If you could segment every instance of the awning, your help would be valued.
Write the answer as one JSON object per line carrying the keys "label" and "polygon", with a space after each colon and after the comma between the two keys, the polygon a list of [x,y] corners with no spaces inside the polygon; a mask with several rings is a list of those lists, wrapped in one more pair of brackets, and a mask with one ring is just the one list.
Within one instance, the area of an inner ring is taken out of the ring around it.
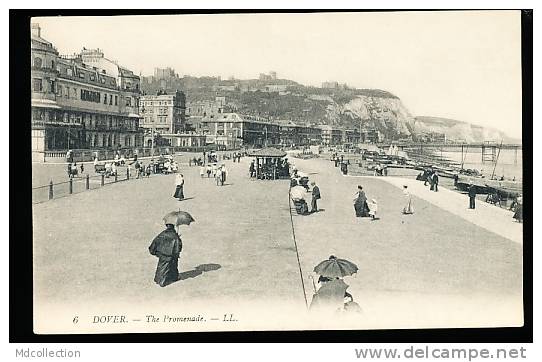
{"label": "awning", "polygon": [[272,147],[267,147],[269,148],[266,148],[250,152],[249,152],[248,156],[255,157],[264,157],[281,158],[287,156],[286,152],[283,151]]}
{"label": "awning", "polygon": [[45,108],[56,109],[60,109],[63,108],[59,106],[56,102],[56,101],[45,99],[32,99],[31,106],[34,107]]}

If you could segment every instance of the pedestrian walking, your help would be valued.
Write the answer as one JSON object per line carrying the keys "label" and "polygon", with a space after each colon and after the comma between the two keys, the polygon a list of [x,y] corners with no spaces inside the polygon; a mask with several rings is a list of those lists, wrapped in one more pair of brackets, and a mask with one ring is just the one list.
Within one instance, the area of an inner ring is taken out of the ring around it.
{"label": "pedestrian walking", "polygon": [[182,248],[182,241],[177,233],[173,224],[166,224],[166,230],[163,231],[155,237],[148,249],[151,255],[158,257],[158,261],[155,274],[154,281],[162,287],[178,280],[178,262]]}
{"label": "pedestrian walking", "polygon": [[437,192],[438,192],[438,188],[439,180],[438,172],[436,170],[433,175],[433,179],[434,191]]}
{"label": "pedestrian walking", "polygon": [[434,191],[435,186],[434,181],[434,171],[431,171],[430,175],[429,176],[430,190],[433,191]]}
{"label": "pedestrian walking", "polygon": [[220,169],[221,185],[222,187],[225,183],[227,178],[227,170],[225,164],[222,164],[221,168]]}
{"label": "pedestrian walking", "polygon": [[221,170],[216,170],[213,172],[216,185],[217,186],[219,186],[221,182]]}
{"label": "pedestrian walking", "polygon": [[358,184],[358,190],[355,195],[354,200],[354,205],[355,213],[356,217],[363,217],[368,216],[368,213],[367,198],[364,191],[362,186]]}
{"label": "pedestrian walking", "polygon": [[413,214],[414,212],[414,210],[412,204],[412,198],[407,186],[408,185],[403,185],[403,194],[406,200],[406,204],[403,208],[402,213],[406,215],[409,214]]}
{"label": "pedestrian walking", "polygon": [[476,186],[473,184],[471,184],[468,189],[469,203],[469,209],[475,209],[476,191]]}
{"label": "pedestrian walking", "polygon": [[522,198],[520,195],[516,200],[515,211],[513,217],[517,222],[522,223],[523,221],[523,211],[522,213],[523,205]]}
{"label": "pedestrian walking", "polygon": [[82,162],[80,166],[81,174],[84,173],[84,165]]}
{"label": "pedestrian walking", "polygon": [[312,196],[311,209],[311,213],[313,213],[318,212],[318,208],[317,201],[318,200],[322,197],[321,196],[319,188],[314,181],[311,182],[312,190]]}
{"label": "pedestrian walking", "polygon": [[378,204],[376,199],[372,199],[370,200],[372,201],[367,203],[369,211],[369,216],[374,220],[378,219],[377,218]]}
{"label": "pedestrian walking", "polygon": [[424,182],[424,186],[427,186],[428,181],[431,186],[432,175],[433,173],[432,169],[426,169],[424,172],[424,176],[425,180]]}
{"label": "pedestrian walking", "polygon": [[185,181],[183,175],[183,174],[180,173],[176,175],[175,180],[175,184],[176,188],[173,196],[174,198],[178,198],[179,201],[182,201],[184,198],[184,185]]}
{"label": "pedestrian walking", "polygon": [[212,168],[210,164],[207,164],[206,173],[207,173],[207,177],[209,178],[212,172]]}
{"label": "pedestrian walking", "polygon": [[249,168],[250,178],[251,176],[251,178],[255,176],[255,165],[254,161],[251,161]]}
{"label": "pedestrian walking", "polygon": [[140,166],[141,166],[139,162],[138,160],[137,162],[137,158],[136,158],[134,166],[136,173],[137,176],[135,177],[139,179],[140,177]]}

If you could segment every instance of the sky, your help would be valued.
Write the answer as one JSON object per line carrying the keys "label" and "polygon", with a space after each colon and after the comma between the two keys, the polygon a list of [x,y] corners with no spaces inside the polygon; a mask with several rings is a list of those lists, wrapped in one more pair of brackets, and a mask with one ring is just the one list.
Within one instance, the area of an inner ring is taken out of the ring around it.
{"label": "sky", "polygon": [[253,79],[272,70],[281,78],[290,79],[306,85],[320,86],[322,82],[333,80],[359,88],[374,88],[386,90],[398,96],[413,116],[446,117],[501,130],[512,137],[521,139],[521,44],[520,13],[515,11],[444,11],[438,12],[328,13],[304,14],[236,14],[35,18],[42,28],[42,37],[52,42],[62,55],[81,51],[82,47],[102,49],[107,56],[141,75],[152,75],[154,67],[172,67],[179,75],[235,77],[241,79]]}

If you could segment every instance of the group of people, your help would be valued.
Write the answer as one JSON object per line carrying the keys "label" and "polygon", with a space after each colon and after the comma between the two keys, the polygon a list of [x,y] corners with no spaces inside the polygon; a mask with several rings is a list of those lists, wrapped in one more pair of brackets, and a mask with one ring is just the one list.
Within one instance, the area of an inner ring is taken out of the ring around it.
{"label": "group of people", "polygon": [[439,176],[437,171],[432,169],[425,169],[424,171],[417,176],[417,180],[424,181],[424,186],[430,185],[430,190],[433,191],[438,192]]}
{"label": "group of people", "polygon": [[273,179],[290,176],[290,168],[291,166],[287,158],[281,160],[277,160],[266,163],[262,163],[256,164],[255,160],[251,160],[249,167],[249,175],[251,178],[266,179]]}
{"label": "group of people", "polygon": [[388,167],[385,165],[378,164],[374,169],[374,176],[387,176],[388,174]]}
{"label": "group of people", "polygon": [[189,158],[189,166],[201,166],[203,165],[203,161],[201,157],[195,158],[197,157],[192,157],[194,158]]}
{"label": "group of people", "polygon": [[224,163],[220,166],[215,163],[205,166],[201,165],[200,168],[200,177],[203,178],[206,174],[208,179],[212,176],[215,180],[217,186],[223,186],[226,181],[228,172]]}
{"label": "group of people", "polygon": [[[78,176],[79,171],[77,166],[77,162],[72,162],[74,163],[69,162],[67,166],[67,170],[68,176],[70,179],[74,177]],[[84,172],[84,166],[82,162],[80,165],[81,174],[82,173]]]}
{"label": "group of people", "polygon": [[232,155],[232,159],[234,163],[236,163],[234,162],[240,163],[242,155],[241,152],[234,152]]}

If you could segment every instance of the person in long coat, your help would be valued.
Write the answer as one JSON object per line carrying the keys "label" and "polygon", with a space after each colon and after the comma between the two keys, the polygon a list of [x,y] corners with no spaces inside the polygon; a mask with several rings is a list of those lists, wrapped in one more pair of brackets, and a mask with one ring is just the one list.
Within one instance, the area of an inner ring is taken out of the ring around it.
{"label": "person in long coat", "polygon": [[433,191],[438,192],[439,176],[437,171],[435,171],[432,178],[434,187]]}
{"label": "person in long coat", "polygon": [[317,200],[321,198],[321,196],[319,188],[314,181],[310,183],[313,186],[312,191],[311,214],[318,211]]}
{"label": "person in long coat", "polygon": [[468,189],[469,201],[469,209],[475,209],[476,191],[476,187],[473,183],[472,185],[470,185]]}
{"label": "person in long coat", "polygon": [[523,213],[522,211],[523,207],[523,203],[521,195],[519,198],[518,196],[516,202],[515,211],[513,217],[518,222],[523,222]]}
{"label": "person in long coat", "polygon": [[412,198],[407,186],[405,184],[403,187],[403,193],[405,197],[406,201],[406,203],[402,210],[403,214],[413,214],[414,212],[414,210],[412,204]]}
{"label": "person in long coat", "polygon": [[149,247],[150,254],[158,257],[158,261],[154,279],[156,283],[163,287],[173,282],[178,280],[178,261],[182,248],[182,241],[176,231],[174,225],[170,224],[166,224],[166,229],[156,236]]}
{"label": "person in long coat", "polygon": [[220,181],[222,187],[226,181],[227,176],[227,172],[225,164],[222,164],[221,168],[220,169]]}
{"label": "person in long coat", "polygon": [[354,206],[356,217],[361,217],[368,216],[368,213],[367,198],[364,191],[362,186],[358,186],[358,190],[355,195],[354,204]]}
{"label": "person in long coat", "polygon": [[176,188],[173,197],[180,199],[178,200],[180,201],[184,199],[184,179],[183,174],[180,174],[180,173],[176,175],[175,182]]}

